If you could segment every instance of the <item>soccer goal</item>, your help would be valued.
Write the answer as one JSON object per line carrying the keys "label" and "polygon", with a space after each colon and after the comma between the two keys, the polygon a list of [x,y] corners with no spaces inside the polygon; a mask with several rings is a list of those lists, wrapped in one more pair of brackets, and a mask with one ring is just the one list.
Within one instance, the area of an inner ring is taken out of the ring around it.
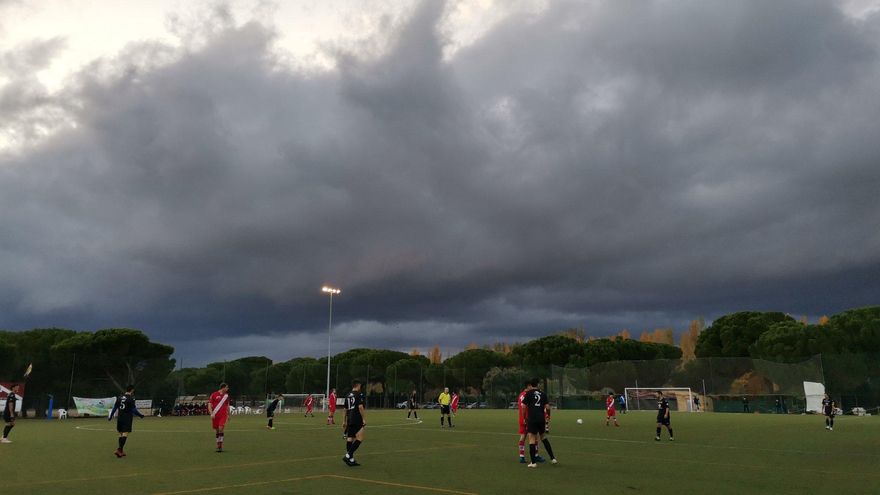
{"label": "soccer goal", "polygon": [[280,406],[284,412],[289,412],[302,413],[307,409],[305,404],[307,396],[311,395],[314,401],[313,406],[314,411],[327,411],[326,395],[322,393],[319,394],[283,394],[283,402]]}
{"label": "soccer goal", "polygon": [[632,388],[625,388],[626,406],[628,410],[642,410],[657,411],[657,403],[656,392],[661,391],[669,403],[671,411],[680,411],[695,412],[694,400],[694,395],[689,387],[656,387],[652,388],[634,387]]}

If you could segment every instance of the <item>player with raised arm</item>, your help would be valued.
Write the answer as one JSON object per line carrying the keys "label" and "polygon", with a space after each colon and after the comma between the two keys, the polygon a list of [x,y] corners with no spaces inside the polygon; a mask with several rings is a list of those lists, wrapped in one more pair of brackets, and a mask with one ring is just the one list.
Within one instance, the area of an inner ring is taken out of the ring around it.
{"label": "player with raised arm", "polygon": [[440,403],[441,419],[440,417],[441,429],[444,425],[444,417],[447,420],[450,428],[454,426],[452,423],[452,418],[450,414],[450,408],[451,396],[448,387],[445,387],[443,392],[439,395],[438,399],[439,405]]}
{"label": "player with raised arm", "polygon": [[609,422],[612,418],[615,426],[619,428],[619,425],[616,414],[615,402],[615,398],[613,393],[609,393],[606,399],[606,426],[609,426]]}
{"label": "player with raised arm", "polygon": [[407,402],[408,410],[407,419],[409,419],[412,413],[417,421],[418,417],[417,409],[418,405],[417,400],[417,392],[414,388]]}
{"label": "player with raised arm", "polygon": [[335,418],[334,418],[337,405],[336,404],[337,399],[336,392],[335,388],[331,388],[328,401],[328,412],[327,425],[335,425]]}
{"label": "player with raised arm", "polygon": [[346,439],[346,447],[347,451],[342,461],[349,466],[357,466],[361,465],[355,459],[354,454],[362,443],[364,436],[364,430],[366,425],[365,418],[365,401],[364,396],[361,392],[362,383],[358,380],[352,381],[352,390],[348,395],[346,401],[346,413],[344,417],[343,424],[344,435]]}
{"label": "player with raised arm", "polygon": [[552,464],[558,464],[548,438],[543,437],[547,428],[546,423],[546,419],[549,414],[550,408],[549,402],[545,393],[538,388],[539,380],[534,377],[529,383],[530,387],[523,399],[525,407],[525,414],[529,443],[530,459],[529,468],[533,468],[537,467],[537,463],[538,441],[541,441],[551,459]]}
{"label": "player with raised arm", "polygon": [[209,401],[209,411],[212,422],[212,427],[215,431],[216,443],[216,453],[223,453],[224,433],[225,425],[228,420],[229,414],[228,392],[229,386],[225,383],[221,383],[219,389],[211,394]]}
{"label": "player with raised arm", "polygon": [[825,430],[833,431],[835,413],[836,403],[834,400],[829,397],[826,392],[822,401],[822,405],[823,411],[825,418]]}
{"label": "player with raised arm", "polygon": [[268,420],[267,429],[273,430],[275,429],[273,424],[275,412],[283,398],[283,394],[277,394],[276,398],[268,405],[266,412]]}
{"label": "player with raised arm", "polygon": [[128,436],[132,430],[133,416],[136,415],[144,419],[144,415],[137,410],[135,400],[133,396],[134,390],[133,386],[129,384],[126,388],[125,393],[117,398],[113,408],[108,416],[108,421],[112,420],[115,414],[117,417],[118,447],[114,453],[117,458],[125,457],[124,447],[127,441]]}
{"label": "player with raised arm", "polygon": [[18,383],[11,386],[11,392],[7,395],[6,404],[3,411],[3,418],[5,425],[0,443],[12,443],[12,441],[7,438],[15,425],[16,413],[16,404],[19,399],[18,394],[20,387]]}
{"label": "player with raised arm", "polygon": [[313,411],[314,403],[314,398],[311,394],[307,394],[309,395],[305,398],[304,405],[306,409],[304,416],[305,417],[309,416],[314,417]]}
{"label": "player with raised arm", "polygon": [[671,427],[670,407],[667,399],[663,396],[662,392],[658,390],[656,394],[658,405],[656,432],[655,441],[660,441],[661,427],[664,426],[667,428],[669,435],[669,440],[674,441],[673,431]]}

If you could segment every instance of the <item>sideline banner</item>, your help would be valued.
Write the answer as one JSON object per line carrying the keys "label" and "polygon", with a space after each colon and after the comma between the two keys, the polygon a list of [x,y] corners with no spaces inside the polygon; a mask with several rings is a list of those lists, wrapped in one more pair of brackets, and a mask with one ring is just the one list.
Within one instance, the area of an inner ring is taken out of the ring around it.
{"label": "sideline banner", "polygon": [[74,402],[79,416],[87,415],[94,416],[102,416],[107,417],[115,403],[116,397],[102,398],[87,398],[73,397]]}
{"label": "sideline banner", "polygon": [[152,416],[152,400],[148,399],[142,400],[136,399],[136,409],[146,416]]}
{"label": "sideline banner", "polygon": [[12,386],[17,384],[20,387],[18,395],[19,399],[16,403],[16,412],[20,415],[22,408],[23,401],[25,390],[25,383],[17,382],[0,382],[0,411],[5,410],[6,404],[6,397],[11,391]]}

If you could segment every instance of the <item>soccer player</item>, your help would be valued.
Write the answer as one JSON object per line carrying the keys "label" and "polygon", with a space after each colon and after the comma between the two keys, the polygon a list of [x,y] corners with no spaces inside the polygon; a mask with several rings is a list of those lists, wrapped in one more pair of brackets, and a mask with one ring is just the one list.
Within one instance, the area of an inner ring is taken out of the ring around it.
{"label": "soccer player", "polygon": [[669,440],[674,441],[673,431],[671,427],[670,409],[669,404],[666,398],[664,398],[661,391],[657,391],[656,394],[658,405],[656,432],[655,441],[660,441],[661,427],[664,426],[667,428],[669,435]]}
{"label": "soccer player", "polygon": [[533,468],[537,467],[537,455],[538,449],[537,445],[539,440],[541,441],[551,459],[551,464],[557,464],[558,462],[553,453],[549,440],[543,436],[547,430],[546,419],[550,411],[550,406],[545,393],[538,388],[539,381],[536,377],[529,382],[530,387],[523,400],[525,407],[527,429],[529,442],[530,458],[529,468]]}
{"label": "soccer player", "polygon": [[274,430],[273,422],[276,409],[278,408],[279,404],[283,398],[282,394],[277,394],[276,398],[271,402],[267,408],[266,412],[268,420],[267,429]]}
{"label": "soccer player", "polygon": [[834,400],[829,397],[827,393],[823,397],[822,404],[823,410],[825,417],[825,430],[833,431],[835,413],[836,403]]}
{"label": "soccer player", "polygon": [[524,400],[525,396],[530,390],[530,384],[526,381],[525,387],[520,393],[517,400],[517,407],[519,414],[519,434],[520,434],[518,446],[519,446],[519,451],[520,463],[526,463],[525,454],[525,442],[527,433],[525,421],[525,409]]}
{"label": "soccer player", "polygon": [[609,420],[613,419],[615,426],[619,428],[619,424],[617,420],[614,393],[609,393],[606,399],[606,426],[609,426]]}
{"label": "soccer player", "polygon": [[345,433],[347,448],[347,452],[342,461],[349,466],[359,466],[360,464],[355,460],[354,455],[356,451],[362,443],[364,436],[364,430],[366,425],[365,418],[365,401],[364,396],[361,392],[362,383],[358,380],[352,381],[352,390],[348,395],[346,401],[346,412],[343,422],[343,429]]}
{"label": "soccer player", "polygon": [[624,395],[625,394],[621,394],[618,399],[618,400],[622,413],[625,414],[627,413],[627,408],[626,399]]}
{"label": "soccer player", "polygon": [[335,418],[334,418],[337,405],[336,404],[337,398],[335,388],[331,388],[330,390],[328,408],[328,412],[327,425],[335,425]]}
{"label": "soccer player", "polygon": [[305,408],[306,406],[306,411],[303,417],[307,417],[309,416],[314,417],[313,413],[314,401],[312,394],[308,394],[304,402]]}
{"label": "soccer player", "polygon": [[225,383],[221,383],[219,389],[211,394],[209,401],[209,411],[212,421],[212,426],[215,431],[216,443],[216,453],[223,453],[224,431],[225,425],[229,417],[228,394],[228,385]]}
{"label": "soccer player", "polygon": [[417,407],[417,392],[415,388],[412,392],[408,401],[408,411],[407,418],[409,419],[412,413],[417,421],[418,420]]}
{"label": "soccer player", "polygon": [[[454,391],[451,398],[450,407],[453,418],[456,414],[459,407],[459,403],[460,399],[459,395],[455,392]],[[451,423],[450,426],[452,426]]]}
{"label": "soccer player", "polygon": [[113,408],[108,417],[108,421],[112,420],[113,416],[118,412],[117,418],[118,448],[114,453],[117,458],[125,457],[124,447],[127,441],[127,437],[132,430],[133,416],[136,415],[144,419],[144,415],[137,410],[135,400],[133,396],[134,390],[133,386],[129,384],[126,388],[125,393],[117,398]]}
{"label": "soccer player", "polygon": [[9,434],[15,425],[16,412],[15,411],[18,398],[18,392],[20,388],[19,384],[15,384],[11,387],[11,391],[7,396],[6,405],[3,411],[3,418],[5,425],[0,443],[12,443],[12,441],[7,438]]}
{"label": "soccer player", "polygon": [[453,427],[452,420],[450,413],[450,407],[451,397],[447,386],[439,396],[438,401],[440,405],[441,413],[440,424],[441,422],[441,429],[444,425],[444,417],[447,420],[450,428]]}

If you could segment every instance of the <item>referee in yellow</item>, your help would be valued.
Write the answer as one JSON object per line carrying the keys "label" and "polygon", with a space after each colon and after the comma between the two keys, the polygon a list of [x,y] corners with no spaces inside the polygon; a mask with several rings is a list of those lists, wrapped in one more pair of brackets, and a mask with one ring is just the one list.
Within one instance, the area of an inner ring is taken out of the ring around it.
{"label": "referee in yellow", "polygon": [[449,392],[449,388],[447,386],[439,396],[438,401],[440,405],[441,413],[441,429],[444,425],[444,416],[447,420],[450,428],[454,427],[450,413],[450,408],[451,396]]}

